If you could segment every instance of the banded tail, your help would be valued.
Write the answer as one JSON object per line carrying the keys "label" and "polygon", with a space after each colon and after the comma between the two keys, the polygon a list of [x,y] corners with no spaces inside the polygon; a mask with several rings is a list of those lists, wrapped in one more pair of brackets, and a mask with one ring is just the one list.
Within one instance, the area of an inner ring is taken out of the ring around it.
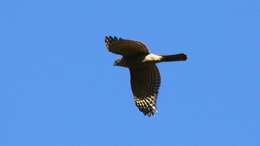
{"label": "banded tail", "polygon": [[181,53],[182,54],[168,55],[161,55],[162,57],[161,62],[177,61],[186,61],[187,60],[187,56],[185,54]]}

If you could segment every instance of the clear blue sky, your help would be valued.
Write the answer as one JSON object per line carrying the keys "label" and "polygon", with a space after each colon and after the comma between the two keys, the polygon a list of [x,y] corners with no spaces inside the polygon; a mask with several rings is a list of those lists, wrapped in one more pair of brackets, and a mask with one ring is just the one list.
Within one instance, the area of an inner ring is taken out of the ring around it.
{"label": "clear blue sky", "polygon": [[[82,0],[44,0],[40,1],[26,0],[0,0],[0,146],[141,146],[145,145],[158,146],[260,146],[260,140],[260,24],[260,2],[256,0],[218,0],[214,1],[202,0],[163,0],[159,1],[143,0],[129,0],[125,1],[115,0],[95,0],[90,1]],[[144,41],[148,45],[153,53],[164,54],[171,54],[183,52],[187,53],[190,59],[186,62],[167,63],[159,65],[162,77],[162,84],[158,100],[158,107],[159,111],[155,117],[148,118],[138,111],[133,102],[129,79],[129,73],[127,69],[112,66],[114,60],[119,57],[108,52],[104,45],[104,35],[112,35]]]}

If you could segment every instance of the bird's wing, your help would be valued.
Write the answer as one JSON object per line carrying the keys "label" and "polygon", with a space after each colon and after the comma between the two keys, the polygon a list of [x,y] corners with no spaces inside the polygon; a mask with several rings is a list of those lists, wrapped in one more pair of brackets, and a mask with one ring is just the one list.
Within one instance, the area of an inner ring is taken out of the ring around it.
{"label": "bird's wing", "polygon": [[139,66],[130,68],[131,80],[131,86],[135,101],[135,103],[139,110],[148,116],[154,115],[157,110],[156,105],[157,97],[161,79],[160,76],[159,70],[155,64],[146,64]]}
{"label": "bird's wing", "polygon": [[142,43],[138,41],[124,39],[115,37],[107,36],[105,38],[105,42],[106,46],[110,52],[117,54],[119,54],[125,56],[129,56],[140,55],[145,54],[143,55],[149,54],[149,51],[147,47]]}

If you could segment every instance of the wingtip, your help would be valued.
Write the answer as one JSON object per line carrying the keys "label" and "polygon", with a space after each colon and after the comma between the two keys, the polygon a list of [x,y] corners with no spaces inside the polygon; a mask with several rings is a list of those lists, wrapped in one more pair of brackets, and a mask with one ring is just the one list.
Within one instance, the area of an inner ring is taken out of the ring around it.
{"label": "wingtip", "polygon": [[105,39],[110,39],[115,40],[119,39],[115,36],[107,35],[106,34]]}
{"label": "wingtip", "polygon": [[113,40],[114,41],[118,40],[117,37],[113,37],[109,35],[107,36],[105,36],[105,43],[107,48],[109,48]]}
{"label": "wingtip", "polygon": [[104,40],[107,48],[109,48],[112,44],[114,42],[124,40],[122,38],[114,36],[107,35],[106,37],[105,35],[105,40]]}
{"label": "wingtip", "polygon": [[157,114],[155,113],[158,113],[158,110],[156,108],[151,111],[147,113],[144,113],[144,115],[149,117],[153,117]]}
{"label": "wingtip", "polygon": [[145,99],[141,99],[143,100],[136,99],[135,103],[139,110],[140,111],[146,116],[150,117],[156,115],[154,114],[158,112],[155,104],[155,100],[154,102],[151,98],[147,98]]}

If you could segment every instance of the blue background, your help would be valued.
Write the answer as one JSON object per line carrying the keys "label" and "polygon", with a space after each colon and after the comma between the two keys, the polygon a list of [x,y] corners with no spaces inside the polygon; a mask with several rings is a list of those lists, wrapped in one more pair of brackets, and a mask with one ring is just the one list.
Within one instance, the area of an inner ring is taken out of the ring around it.
{"label": "blue background", "polygon": [[[260,146],[260,58],[260,2],[256,0],[220,0],[216,1],[198,0],[163,0],[159,1],[137,0],[126,1],[112,0],[73,0],[41,0],[37,1],[29,0],[0,0],[0,7],[0,146],[140,146],[144,145],[155,146]],[[134,105],[129,81],[129,73],[127,69],[112,66],[114,60],[119,57],[108,52],[104,44],[104,35],[111,35],[144,41],[154,54],[171,54],[185,52],[189,57],[188,62],[178,62],[159,64],[162,77],[162,84],[158,100],[159,113],[153,118],[144,117]]]}

